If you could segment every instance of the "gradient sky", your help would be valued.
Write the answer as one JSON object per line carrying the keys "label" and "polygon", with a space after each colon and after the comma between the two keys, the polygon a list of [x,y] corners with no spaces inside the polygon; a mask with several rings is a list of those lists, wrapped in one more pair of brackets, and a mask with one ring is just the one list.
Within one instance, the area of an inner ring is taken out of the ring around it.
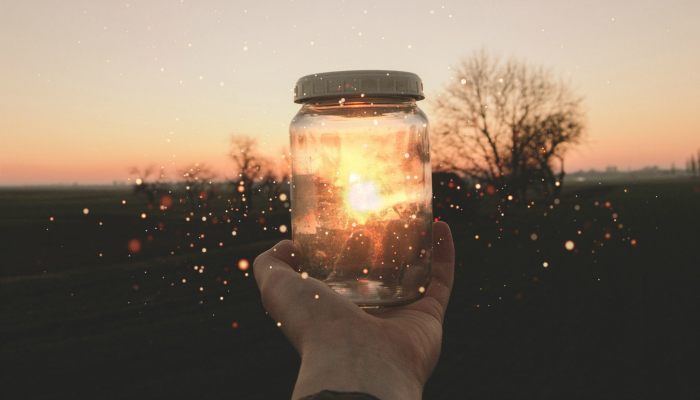
{"label": "gradient sky", "polygon": [[[292,102],[292,88],[300,75],[344,69],[391,69],[415,72],[422,77],[427,97],[434,97],[454,76],[448,67],[481,46],[505,57],[512,56],[553,68],[562,78],[567,76],[587,99],[589,141],[567,158],[567,171],[615,166],[624,170],[649,165],[683,168],[686,159],[700,148],[700,1],[300,1],[201,1],[187,0],[149,1],[1,1],[0,7],[0,185],[63,183],[107,183],[127,180],[129,166],[163,165],[168,176],[194,162],[206,162],[221,171],[230,169],[229,138],[233,132],[256,135],[272,153],[288,143],[288,125],[299,106]],[[431,116],[427,101],[419,105]]]}

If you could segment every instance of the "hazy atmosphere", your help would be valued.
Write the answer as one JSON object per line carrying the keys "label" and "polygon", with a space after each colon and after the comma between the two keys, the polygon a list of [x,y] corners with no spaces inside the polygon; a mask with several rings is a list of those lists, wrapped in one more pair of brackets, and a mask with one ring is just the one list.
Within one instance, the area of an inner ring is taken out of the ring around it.
{"label": "hazy atmosphere", "polygon": [[452,79],[462,79],[450,68],[481,47],[505,59],[512,57],[551,68],[556,76],[569,81],[585,99],[588,137],[567,158],[568,172],[616,166],[620,171],[651,166],[683,168],[685,160],[700,147],[700,76],[699,30],[700,4],[696,1],[589,2],[519,1],[473,2],[274,1],[240,2],[173,0],[169,1],[74,2],[3,1],[0,7],[0,185],[83,184],[127,182],[129,167],[164,166],[167,178],[188,164],[206,162],[225,180],[231,168],[229,153],[231,133],[257,136],[263,148],[275,152],[288,143],[288,126],[299,105],[292,103],[292,89],[299,76],[318,72],[358,69],[389,69],[415,72],[423,79],[427,100],[419,103],[433,123],[432,103]]}

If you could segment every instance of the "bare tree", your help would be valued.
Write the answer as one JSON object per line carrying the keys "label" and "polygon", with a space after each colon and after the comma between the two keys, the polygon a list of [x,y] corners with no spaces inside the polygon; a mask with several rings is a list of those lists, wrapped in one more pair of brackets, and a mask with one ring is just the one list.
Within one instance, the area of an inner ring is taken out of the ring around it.
{"label": "bare tree", "polygon": [[147,197],[150,204],[154,204],[155,200],[155,196],[157,189],[157,178],[156,181],[150,182],[148,180],[157,169],[153,164],[142,169],[135,167],[129,168],[129,173],[136,176],[134,183],[134,193],[143,193]]}
{"label": "bare tree", "polygon": [[550,196],[558,194],[564,179],[564,155],[569,148],[582,140],[585,132],[585,119],[582,110],[582,98],[575,94],[570,84],[555,78],[551,70],[514,59],[503,61],[482,49],[461,61],[455,69],[456,81],[448,85],[433,104],[437,119],[434,133],[433,156],[439,170],[455,172],[483,182],[491,183],[503,190],[503,195],[512,194],[523,200],[527,195],[527,189],[537,183],[543,184]]}
{"label": "bare tree", "polygon": [[231,183],[238,187],[238,192],[242,195],[243,199],[250,199],[252,194],[252,187],[256,178],[261,176],[262,171],[268,162],[267,158],[260,153],[259,146],[257,139],[246,135],[232,135],[231,140],[232,146],[231,153],[231,157],[235,165],[235,176],[231,179]]}
{"label": "bare tree", "polygon": [[181,174],[184,179],[185,189],[193,213],[197,213],[205,207],[208,199],[213,199],[215,188],[212,182],[216,175],[211,171],[209,167],[204,164],[194,164],[188,168],[182,169]]}

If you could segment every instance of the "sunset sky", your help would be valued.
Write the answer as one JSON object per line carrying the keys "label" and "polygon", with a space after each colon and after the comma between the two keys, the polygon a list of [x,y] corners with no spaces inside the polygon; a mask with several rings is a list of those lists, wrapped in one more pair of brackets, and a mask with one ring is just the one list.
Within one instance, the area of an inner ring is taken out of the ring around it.
{"label": "sunset sky", "polygon": [[[257,135],[266,150],[276,153],[288,142],[288,125],[299,106],[292,102],[292,88],[298,78],[309,73],[356,69],[389,69],[415,72],[422,77],[427,98],[435,97],[454,76],[449,67],[476,49],[485,48],[493,53],[552,67],[558,76],[568,77],[587,101],[589,141],[567,157],[567,171],[615,166],[623,170],[651,166],[684,168],[686,159],[700,148],[700,1],[332,1],[206,1],[182,0],[154,1],[1,1],[0,5],[0,185],[74,183],[108,183],[127,180],[130,166],[163,165],[168,176],[194,162],[208,163],[224,177],[233,164],[227,157],[231,133]],[[430,105],[425,101],[418,104],[431,117]]]}

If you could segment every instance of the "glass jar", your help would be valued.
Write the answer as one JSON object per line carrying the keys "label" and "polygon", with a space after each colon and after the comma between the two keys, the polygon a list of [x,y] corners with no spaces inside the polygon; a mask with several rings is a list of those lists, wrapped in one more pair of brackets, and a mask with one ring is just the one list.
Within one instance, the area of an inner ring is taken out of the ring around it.
{"label": "glass jar", "polygon": [[362,307],[383,307],[410,303],[422,297],[428,285],[431,273],[432,227],[432,194],[428,126],[427,116],[416,106],[416,100],[424,99],[421,80],[416,74],[394,71],[346,71],[311,75],[299,79],[295,92],[295,102],[304,104],[290,125],[292,164],[291,198],[292,206],[292,237],[302,248],[302,262],[299,271],[326,283],[336,291]]}

